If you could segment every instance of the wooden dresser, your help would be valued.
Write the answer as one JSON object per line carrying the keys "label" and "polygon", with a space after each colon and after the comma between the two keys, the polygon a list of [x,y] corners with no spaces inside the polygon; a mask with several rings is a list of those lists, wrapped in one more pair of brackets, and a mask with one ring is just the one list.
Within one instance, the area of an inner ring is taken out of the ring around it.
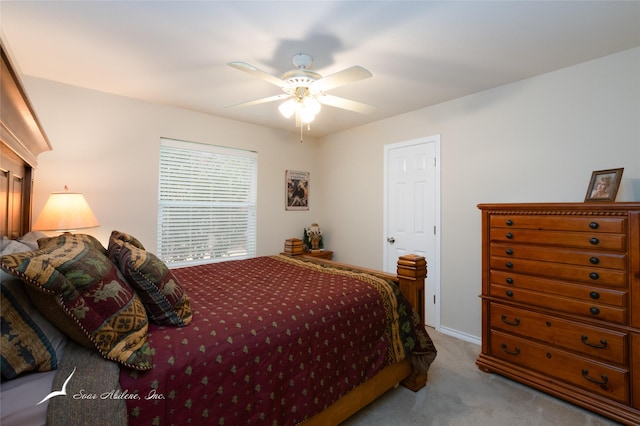
{"label": "wooden dresser", "polygon": [[487,372],[495,372],[625,424],[640,425],[640,203],[608,203],[591,203],[479,204],[482,215],[482,351],[477,360],[479,368]]}

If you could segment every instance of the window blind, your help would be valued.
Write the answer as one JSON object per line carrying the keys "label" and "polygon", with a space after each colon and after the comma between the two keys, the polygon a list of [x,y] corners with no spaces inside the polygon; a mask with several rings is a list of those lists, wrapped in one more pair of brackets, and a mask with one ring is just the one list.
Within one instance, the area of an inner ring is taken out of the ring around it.
{"label": "window blind", "polygon": [[168,266],[173,267],[207,263],[234,258],[246,258],[255,256],[256,248],[257,153],[253,152],[162,138],[160,152],[158,235],[158,255]]}

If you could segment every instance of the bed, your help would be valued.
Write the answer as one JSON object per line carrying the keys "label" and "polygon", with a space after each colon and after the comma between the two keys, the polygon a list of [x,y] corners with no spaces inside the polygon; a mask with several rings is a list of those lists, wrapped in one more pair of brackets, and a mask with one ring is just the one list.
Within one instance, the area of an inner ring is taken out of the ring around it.
{"label": "bed", "polygon": [[[6,299],[20,299],[20,309],[36,322],[48,349],[45,366],[38,364],[37,371],[20,372],[2,385],[3,424],[25,423],[20,417],[36,407],[42,412],[48,404],[48,424],[87,424],[107,417],[112,425],[116,411],[124,416],[117,424],[300,424],[337,424],[383,391],[404,380],[415,389],[425,384],[427,370],[436,353],[431,340],[400,290],[396,280],[382,274],[364,273],[344,265],[277,255],[175,269],[153,269],[158,260],[150,252],[136,265],[128,252],[107,265],[114,243],[107,250],[91,237],[80,233],[37,239],[40,249],[3,255],[2,259],[3,279],[3,321],[8,319]],[[144,290],[128,283],[133,273],[122,272],[128,267],[166,294],[167,285],[180,288],[164,299],[173,318],[144,298]],[[77,315],[79,307],[87,313],[98,312],[103,323],[132,322],[132,326],[111,342],[104,343],[117,327],[106,327],[88,316]],[[26,398],[14,381],[36,386],[35,377],[41,375],[44,385]],[[401,259],[403,269],[414,267],[419,272],[423,258],[408,256]],[[44,406],[37,403],[51,392],[65,387],[69,397],[50,398]],[[72,282],[79,295],[66,297],[62,283]],[[6,336],[16,337],[15,328],[6,333],[3,323],[3,346],[11,345]],[[11,395],[28,404],[16,411],[7,408],[18,407]],[[5,241],[4,246],[26,244],[26,240]],[[122,287],[115,291],[111,285],[116,279]],[[59,320],[73,318],[73,324]]]}
{"label": "bed", "polygon": [[[174,269],[169,269],[134,236],[114,229],[107,247],[88,234],[62,234],[51,238],[30,230],[31,164],[4,138],[2,144],[0,168],[6,176],[25,176],[29,184],[13,188],[3,182],[1,198],[8,201],[20,193],[21,202],[12,204],[11,219],[1,223],[2,339],[2,384],[0,394],[1,424],[107,424],[111,425],[218,424],[322,425],[338,424],[400,382],[415,392],[425,386],[428,369],[437,353],[419,316],[427,266],[423,257],[409,255],[399,258],[397,276],[305,256],[274,255]],[[30,147],[29,137],[20,145]]]}

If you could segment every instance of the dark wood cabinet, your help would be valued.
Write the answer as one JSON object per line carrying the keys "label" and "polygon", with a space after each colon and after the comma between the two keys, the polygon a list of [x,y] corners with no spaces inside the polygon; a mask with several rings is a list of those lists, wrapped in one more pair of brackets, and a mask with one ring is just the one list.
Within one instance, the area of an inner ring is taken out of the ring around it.
{"label": "dark wood cabinet", "polygon": [[483,371],[498,373],[613,419],[624,424],[640,425],[640,203],[528,203],[524,204],[479,204],[482,213],[482,351],[476,363]]}
{"label": "dark wood cabinet", "polygon": [[33,169],[37,164],[37,154],[51,149],[47,136],[42,129],[20,80],[12,65],[11,61],[2,41],[0,40],[0,106],[0,236],[6,236],[11,239],[15,239],[29,231],[31,226],[31,200],[33,192],[32,184],[33,178]]}

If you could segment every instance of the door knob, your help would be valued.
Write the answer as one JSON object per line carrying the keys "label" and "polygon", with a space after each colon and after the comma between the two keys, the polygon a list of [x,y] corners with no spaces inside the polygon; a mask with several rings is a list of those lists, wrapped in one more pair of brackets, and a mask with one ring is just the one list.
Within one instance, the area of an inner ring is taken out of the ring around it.
{"label": "door knob", "polygon": [[395,243],[395,238],[393,237],[389,237],[388,236],[387,241],[392,244]]}

